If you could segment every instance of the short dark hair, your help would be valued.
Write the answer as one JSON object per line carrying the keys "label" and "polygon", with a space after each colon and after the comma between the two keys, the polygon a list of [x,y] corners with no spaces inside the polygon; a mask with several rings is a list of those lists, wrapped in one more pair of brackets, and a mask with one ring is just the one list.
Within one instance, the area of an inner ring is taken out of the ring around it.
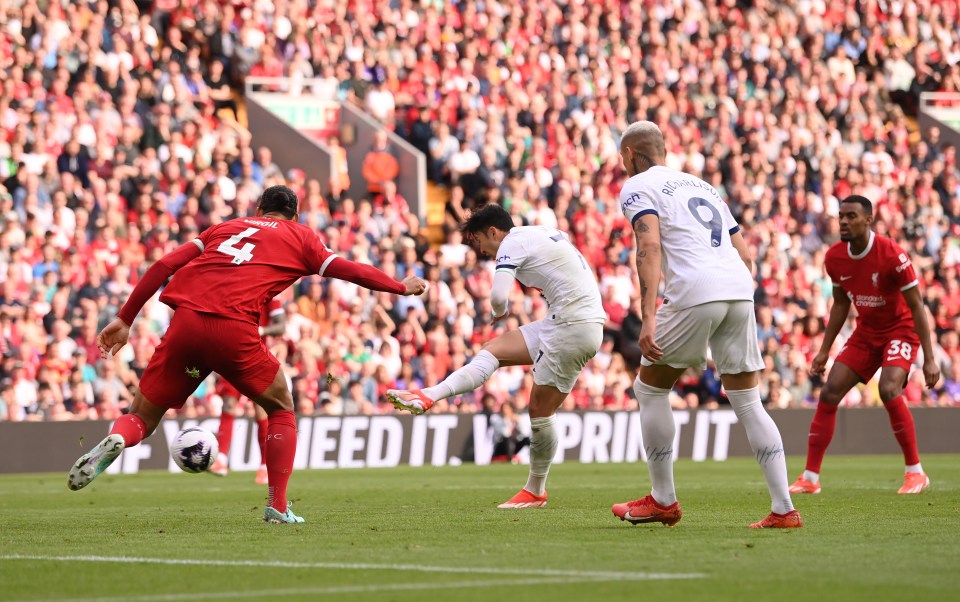
{"label": "short dark hair", "polygon": [[494,227],[504,232],[508,232],[515,226],[512,218],[506,210],[498,204],[494,203],[490,203],[472,212],[468,219],[461,225],[460,230],[466,236],[470,236],[486,230],[490,227]]}
{"label": "short dark hair", "polygon": [[276,185],[270,187],[263,191],[258,204],[258,208],[263,214],[272,213],[279,213],[290,219],[294,218],[297,215],[299,202],[296,193],[288,187],[283,185]]}
{"label": "short dark hair", "polygon": [[856,203],[862,206],[866,215],[873,215],[872,201],[861,195],[850,195],[840,201],[840,204],[849,203]]}

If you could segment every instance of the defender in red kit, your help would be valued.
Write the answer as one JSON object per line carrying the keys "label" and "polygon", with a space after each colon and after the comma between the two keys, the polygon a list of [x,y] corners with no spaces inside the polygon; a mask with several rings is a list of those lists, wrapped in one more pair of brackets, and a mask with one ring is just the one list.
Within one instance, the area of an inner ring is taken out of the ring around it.
{"label": "defender in red kit", "polygon": [[857,309],[856,328],[836,358],[822,391],[809,434],[806,470],[789,489],[791,493],[819,493],[821,489],[819,475],[824,455],[833,437],[839,403],[851,388],[861,382],[867,382],[880,369],[879,393],[905,458],[905,481],[898,494],[916,494],[927,488],[930,482],[921,465],[912,415],[906,405],[902,392],[919,347],[923,349],[923,370],[926,386],[933,389],[940,377],[940,369],[933,356],[931,335],[914,268],[905,252],[892,240],[875,234],[870,228],[873,218],[872,203],[863,196],[854,195],[841,200],[839,217],[841,241],[830,248],[825,256],[825,268],[833,283],[833,302],[821,349],[811,363],[810,374],[823,375],[833,343],[847,319],[851,306]]}
{"label": "defender in red kit", "polygon": [[176,310],[168,328],[142,376],[130,413],[119,418],[106,438],[74,464],[68,478],[69,489],[83,489],[116,459],[123,449],[134,446],[151,434],[169,409],[180,407],[211,370],[220,374],[241,392],[261,406],[268,414],[267,465],[269,476],[269,500],[263,516],[266,522],[287,523],[304,522],[287,506],[286,489],[293,466],[297,436],[292,397],[278,360],[268,351],[260,335],[259,319],[264,305],[302,276],[314,274],[346,280],[370,289],[402,295],[423,294],[427,282],[413,276],[400,283],[375,268],[338,257],[320,241],[314,231],[298,222],[298,200],[295,193],[284,185],[266,188],[259,201],[256,217],[237,218],[207,229],[199,237],[164,256],[146,272],[115,319],[97,337],[102,357],[117,353],[128,341],[130,326],[145,302],[173,275],[159,299]]}

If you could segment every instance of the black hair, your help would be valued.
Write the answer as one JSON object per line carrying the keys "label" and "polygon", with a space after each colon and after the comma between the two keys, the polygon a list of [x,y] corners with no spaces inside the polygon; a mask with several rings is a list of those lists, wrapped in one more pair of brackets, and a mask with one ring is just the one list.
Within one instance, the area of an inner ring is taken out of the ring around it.
{"label": "black hair", "polygon": [[493,227],[505,232],[509,232],[514,227],[514,223],[512,218],[506,210],[498,204],[494,203],[490,203],[472,212],[468,219],[461,225],[460,229],[463,234],[468,237]]}
{"label": "black hair", "polygon": [[872,201],[861,195],[850,195],[840,201],[840,204],[849,203],[855,203],[863,207],[865,214],[869,216],[873,214]]}
{"label": "black hair", "polygon": [[293,190],[286,186],[280,185],[276,185],[270,187],[263,191],[258,204],[258,208],[263,214],[272,213],[279,213],[290,219],[294,218],[298,211],[298,200],[297,196]]}

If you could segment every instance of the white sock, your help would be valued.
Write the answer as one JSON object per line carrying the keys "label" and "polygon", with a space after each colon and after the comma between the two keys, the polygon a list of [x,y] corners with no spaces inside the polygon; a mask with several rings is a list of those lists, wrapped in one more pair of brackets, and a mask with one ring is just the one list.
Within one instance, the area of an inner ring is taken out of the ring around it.
{"label": "white sock", "polygon": [[905,473],[915,473],[922,474],[923,470],[921,464],[919,463],[914,465],[909,465],[905,467]]}
{"label": "white sock", "polygon": [[651,495],[658,504],[668,506],[677,501],[673,475],[674,452],[673,447],[676,431],[676,427],[668,398],[669,390],[650,386],[642,382],[639,377],[634,380],[634,391],[638,400],[643,441],[647,457],[647,464],[651,482]]}
{"label": "white sock", "polygon": [[779,514],[786,513],[794,509],[790,495],[785,456],[781,436],[775,423],[763,407],[758,386],[743,390],[726,390],[727,395],[738,418],[745,428],[750,446],[764,474],[772,502],[772,511]]}
{"label": "white sock", "polygon": [[555,414],[547,417],[531,418],[530,467],[528,479],[524,489],[539,496],[544,495],[547,476],[558,447],[558,441],[555,428]]}
{"label": "white sock", "polygon": [[438,400],[458,395],[472,391],[482,386],[499,367],[499,362],[493,354],[483,349],[466,365],[455,371],[443,381],[435,386],[422,389],[423,393],[432,400]]}
{"label": "white sock", "polygon": [[811,471],[805,470],[803,474],[803,479],[811,483],[818,484],[819,482],[819,474]]}

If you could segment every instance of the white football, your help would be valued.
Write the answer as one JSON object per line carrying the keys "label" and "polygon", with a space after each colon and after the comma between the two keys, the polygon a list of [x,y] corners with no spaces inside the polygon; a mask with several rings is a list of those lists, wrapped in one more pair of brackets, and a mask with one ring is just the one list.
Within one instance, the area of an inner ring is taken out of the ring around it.
{"label": "white football", "polygon": [[218,442],[215,435],[209,431],[198,427],[191,427],[180,431],[174,438],[170,447],[171,454],[176,464],[184,471],[190,473],[200,473],[209,469],[216,459],[219,449]]}

